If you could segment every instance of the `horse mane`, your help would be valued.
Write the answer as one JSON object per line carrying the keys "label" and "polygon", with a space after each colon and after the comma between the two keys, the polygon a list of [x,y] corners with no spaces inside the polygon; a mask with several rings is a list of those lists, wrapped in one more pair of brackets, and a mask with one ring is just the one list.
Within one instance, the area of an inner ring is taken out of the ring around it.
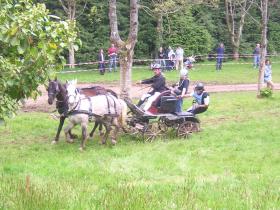
{"label": "horse mane", "polygon": [[57,94],[57,100],[63,101],[67,98],[66,85],[67,84],[64,84],[58,80],[57,81],[57,82],[59,90],[59,94]]}

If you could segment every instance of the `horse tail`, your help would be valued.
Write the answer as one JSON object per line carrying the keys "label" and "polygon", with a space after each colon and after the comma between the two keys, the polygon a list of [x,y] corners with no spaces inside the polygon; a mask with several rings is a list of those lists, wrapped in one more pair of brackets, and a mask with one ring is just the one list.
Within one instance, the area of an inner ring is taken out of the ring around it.
{"label": "horse tail", "polygon": [[121,109],[120,122],[122,127],[125,128],[126,126],[127,112],[127,105],[124,100],[120,99],[121,103],[122,111]]}

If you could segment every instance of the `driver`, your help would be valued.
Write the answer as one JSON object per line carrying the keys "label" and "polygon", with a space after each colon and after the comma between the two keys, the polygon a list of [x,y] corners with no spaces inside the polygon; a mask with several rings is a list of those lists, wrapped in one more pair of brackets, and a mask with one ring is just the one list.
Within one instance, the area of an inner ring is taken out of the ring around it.
{"label": "driver", "polygon": [[189,112],[190,112],[194,114],[197,114],[205,112],[208,108],[210,100],[209,94],[205,91],[203,83],[197,83],[194,89],[193,93],[185,95],[187,96],[185,97],[191,96],[194,98],[193,105],[186,111]]}
{"label": "driver", "polygon": [[149,109],[152,104],[152,103],[160,94],[162,92],[166,90],[165,83],[165,78],[162,74],[161,71],[161,67],[159,64],[155,64],[152,68],[154,72],[154,76],[149,79],[142,80],[137,83],[140,84],[152,84],[149,92],[145,94],[143,94],[137,105],[139,107],[144,103],[146,99],[148,99],[143,109],[146,111]]}

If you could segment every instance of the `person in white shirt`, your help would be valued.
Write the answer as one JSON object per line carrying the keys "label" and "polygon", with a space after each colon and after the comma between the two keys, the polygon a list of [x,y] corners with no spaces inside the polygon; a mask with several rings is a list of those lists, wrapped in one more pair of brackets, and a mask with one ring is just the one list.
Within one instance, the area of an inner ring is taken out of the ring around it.
{"label": "person in white shirt", "polygon": [[179,70],[179,72],[182,68],[183,70],[183,64],[184,54],[184,50],[179,46],[176,50],[176,70]]}
{"label": "person in white shirt", "polygon": [[176,57],[174,50],[169,46],[168,51],[168,70],[170,70],[174,68],[175,67]]}
{"label": "person in white shirt", "polygon": [[104,54],[103,49],[100,49],[98,56],[98,67],[101,75],[104,75],[105,71],[105,58]]}

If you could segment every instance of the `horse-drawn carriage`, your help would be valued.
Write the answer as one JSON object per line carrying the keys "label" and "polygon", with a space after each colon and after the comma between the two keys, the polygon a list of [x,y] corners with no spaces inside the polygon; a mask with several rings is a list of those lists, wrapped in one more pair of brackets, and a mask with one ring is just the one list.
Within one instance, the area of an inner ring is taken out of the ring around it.
{"label": "horse-drawn carriage", "polygon": [[165,136],[170,128],[176,131],[176,135],[182,138],[186,138],[193,132],[197,132],[198,130],[200,121],[196,117],[196,116],[189,112],[175,112],[177,98],[174,96],[172,96],[170,90],[161,93],[157,98],[152,104],[152,105],[146,112],[141,109],[135,105],[128,99],[125,100],[130,110],[130,114],[128,115],[127,122],[128,128],[131,134],[134,135],[140,136],[146,141],[153,141],[157,137]]}
{"label": "horse-drawn carriage", "polygon": [[[126,100],[118,99],[113,91],[95,87],[87,88],[80,90],[76,88],[76,81],[68,83],[64,85],[56,80],[49,82],[48,93],[48,101],[51,105],[56,97],[57,101],[57,108],[62,115],[60,117],[60,124],[55,139],[52,143],[57,143],[61,129],[64,123],[65,118],[69,117],[69,125],[64,129],[68,142],[72,142],[74,137],[71,133],[71,129],[77,124],[81,124],[83,136],[80,149],[83,150],[85,147],[85,142],[87,138],[87,133],[86,129],[90,117],[94,117],[96,123],[94,129],[90,132],[91,137],[98,124],[106,127],[106,132],[102,139],[102,143],[105,143],[113,125],[114,129],[113,135],[110,137],[114,145],[116,142],[116,136],[118,131],[121,127],[126,130],[123,126],[125,125],[124,118],[126,122],[129,133],[133,135],[140,135],[146,141],[151,141],[158,137],[165,135],[170,127],[175,130],[178,137],[186,138],[193,132],[198,131],[199,120],[190,112],[175,112],[176,101],[176,97],[171,95],[171,91],[169,90],[161,93],[153,103],[151,107],[145,112],[132,103],[129,99]],[[127,106],[130,108],[129,115],[127,116]]]}

